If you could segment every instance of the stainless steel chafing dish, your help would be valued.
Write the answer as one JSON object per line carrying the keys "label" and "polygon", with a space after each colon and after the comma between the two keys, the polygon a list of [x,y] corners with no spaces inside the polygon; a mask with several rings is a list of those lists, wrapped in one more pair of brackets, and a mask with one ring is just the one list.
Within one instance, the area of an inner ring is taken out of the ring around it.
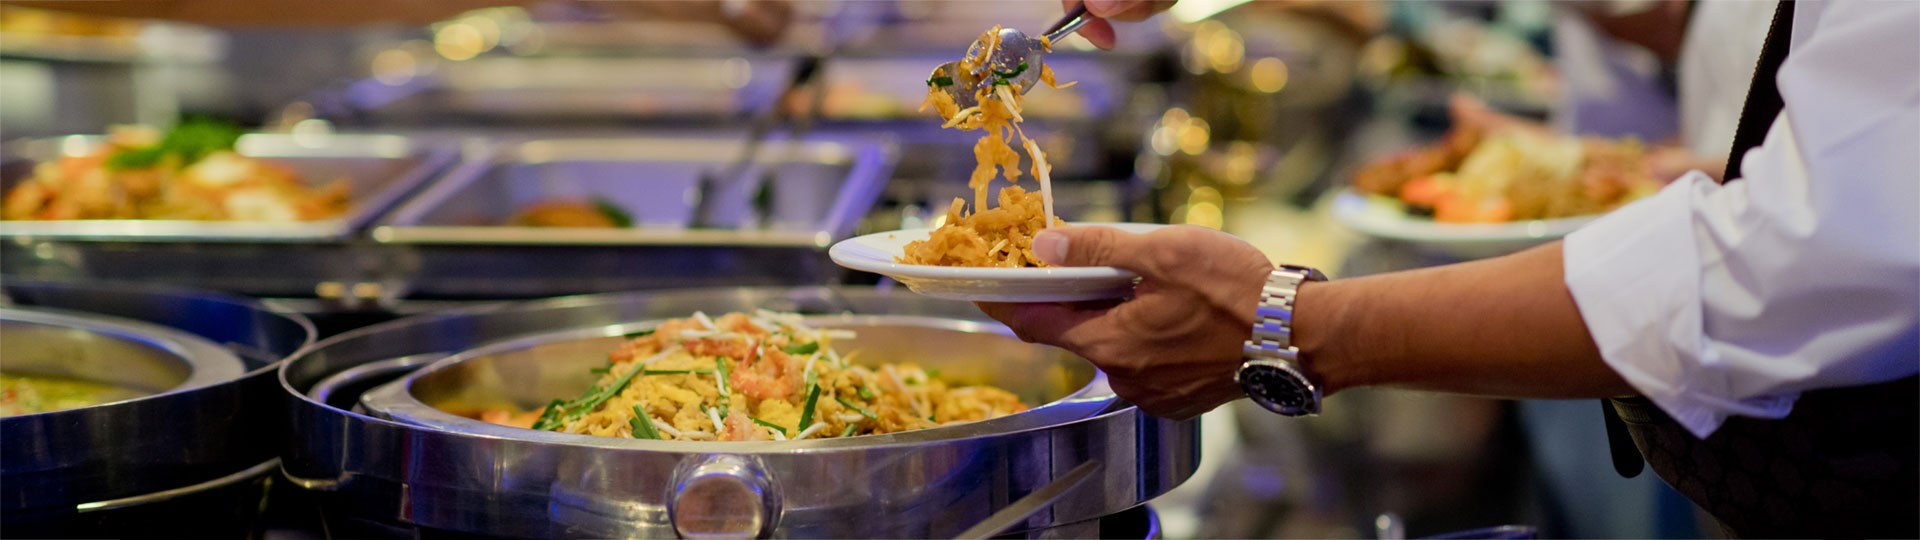
{"label": "stainless steel chafing dish", "polygon": [[[459,534],[610,537],[617,536],[945,537],[1011,533],[1038,537],[1099,535],[1098,519],[1133,508],[1184,481],[1198,464],[1198,424],[1149,417],[1115,398],[1098,373],[1063,351],[1019,342],[967,304],[874,290],[808,288],[710,290],[568,298],[423,316],[336,336],[281,369],[285,390],[294,395],[297,438],[283,453],[285,473],[297,483],[323,494],[332,515]],[[814,321],[861,331],[853,347],[940,368],[958,378],[1002,385],[1041,405],[1028,412],[976,423],[877,436],[784,442],[740,443],[629,440],[526,430],[480,423],[441,411],[433,406],[471,391],[524,402],[579,390],[621,333],[700,310],[712,313],[758,308],[821,314]]]}
{"label": "stainless steel chafing dish", "polygon": [[[399,209],[372,234],[377,241],[406,244],[527,244],[808,247],[820,249],[850,235],[877,198],[892,168],[891,147],[874,141],[831,142],[814,140],[770,142],[757,151],[761,159],[735,179],[703,178],[726,169],[742,154],[740,138],[637,137],[595,139],[553,139],[519,142],[472,152],[446,177]],[[634,215],[635,227],[611,229],[543,228],[508,225],[509,217],[529,204],[545,199],[602,197]]]}
{"label": "stainless steel chafing dish", "polygon": [[145,391],[151,395],[85,407],[0,418],[0,514],[9,533],[16,535],[234,534],[244,532],[245,522],[191,523],[176,531],[167,526],[184,523],[182,510],[225,500],[228,508],[258,508],[263,480],[277,465],[271,438],[262,436],[284,423],[284,402],[271,384],[276,363],[313,341],[313,327],[300,317],[271,311],[251,301],[197,292],[91,284],[7,281],[0,311],[0,350],[8,373],[64,376]]}
{"label": "stainless steel chafing dish", "polygon": [[[320,183],[346,177],[352,188],[347,214],[331,219],[305,222],[279,223],[155,220],[0,221],[0,233],[17,239],[113,241],[295,242],[346,239],[362,229],[455,159],[452,149],[436,148],[401,136],[384,135],[315,133],[311,134],[250,134],[240,137],[235,150],[242,155],[273,160],[293,169],[309,182]],[[73,136],[10,142],[0,156],[0,190],[4,193],[31,176],[34,165],[60,156],[90,153],[102,143],[100,136]]]}
{"label": "stainless steel chafing dish", "polygon": [[[527,298],[605,291],[719,286],[805,285],[834,282],[844,272],[828,260],[824,250],[834,241],[850,236],[873,205],[893,166],[892,146],[885,141],[861,138],[770,141],[759,148],[757,165],[738,176],[722,180],[702,179],[727,170],[742,153],[738,133],[709,136],[637,136],[610,138],[550,138],[470,148],[460,164],[373,229],[372,238],[384,248],[405,248],[386,264],[404,265],[406,294],[414,298]],[[635,216],[636,227],[614,229],[542,228],[503,225],[526,204],[546,198],[586,198],[594,196],[608,198]]]}

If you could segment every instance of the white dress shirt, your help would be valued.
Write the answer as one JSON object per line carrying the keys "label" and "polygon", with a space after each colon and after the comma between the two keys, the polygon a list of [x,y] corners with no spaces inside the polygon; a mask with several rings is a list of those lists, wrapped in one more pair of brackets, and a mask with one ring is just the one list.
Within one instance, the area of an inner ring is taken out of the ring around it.
{"label": "white dress shirt", "polygon": [[1786,105],[1760,146],[1745,154],[1742,179],[1723,186],[1694,171],[1653,196],[1609,214],[1570,236],[1564,246],[1567,283],[1606,362],[1630,384],[1698,436],[1707,437],[1730,415],[1785,417],[1801,391],[1887,381],[1920,373],[1920,40],[1920,2],[1798,2],[1789,54],[1776,80]]}

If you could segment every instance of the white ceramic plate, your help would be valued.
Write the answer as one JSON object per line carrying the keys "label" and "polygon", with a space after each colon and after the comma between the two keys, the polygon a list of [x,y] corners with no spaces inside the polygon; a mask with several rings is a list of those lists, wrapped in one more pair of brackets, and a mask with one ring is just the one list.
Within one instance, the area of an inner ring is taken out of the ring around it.
{"label": "white ceramic plate", "polygon": [[[996,268],[949,267],[895,263],[908,243],[927,238],[932,229],[921,228],[871,234],[842,241],[831,247],[829,254],[834,262],[846,268],[886,275],[920,294],[944,299],[995,302],[1063,302],[1123,298],[1131,294],[1137,274],[1112,267]],[[1167,226],[1158,224],[1122,223],[1081,223],[1074,226],[1108,226],[1135,233],[1145,233]]]}
{"label": "white ceramic plate", "polygon": [[1496,224],[1461,224],[1439,223],[1427,218],[1408,215],[1398,204],[1373,200],[1348,188],[1337,194],[1333,202],[1332,212],[1336,220],[1354,230],[1373,237],[1408,242],[1426,250],[1466,258],[1488,257],[1518,251],[1563,237],[1598,217],[1590,216]]}

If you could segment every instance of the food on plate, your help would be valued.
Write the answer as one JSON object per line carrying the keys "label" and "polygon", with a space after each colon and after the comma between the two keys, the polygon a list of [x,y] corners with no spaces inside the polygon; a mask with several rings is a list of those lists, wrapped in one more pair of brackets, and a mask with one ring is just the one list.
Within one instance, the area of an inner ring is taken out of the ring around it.
{"label": "food on plate", "polygon": [[208,121],[187,121],[162,135],[149,128],[126,127],[113,129],[102,147],[83,155],[69,155],[35,165],[32,176],[6,193],[3,217],[12,220],[151,219],[276,222],[294,222],[327,219],[346,212],[350,186],[343,177],[320,187],[311,187],[291,169],[273,162],[244,156],[232,151],[241,131],[232,126]]}
{"label": "food on plate", "polygon": [[532,203],[522,208],[510,218],[509,224],[518,226],[535,227],[618,228],[632,227],[634,221],[630,214],[611,201],[603,198],[596,197],[586,200],[545,200]]}
{"label": "food on plate", "polygon": [[0,373],[0,417],[49,412],[89,406],[149,395],[145,392],[105,384],[62,377]]}
{"label": "food on plate", "polygon": [[1354,185],[1361,192],[1395,200],[1411,214],[1427,216],[1441,223],[1487,223],[1558,218],[1603,213],[1659,190],[1661,185],[1652,172],[1643,145],[1632,139],[1574,138],[1522,130],[1487,130],[1470,128],[1453,130],[1439,144],[1402,153],[1368,165],[1355,174]]}
{"label": "food on plate", "polygon": [[478,419],[498,424],[578,434],[647,439],[743,441],[817,439],[900,432],[999,417],[1028,409],[1012,393],[990,386],[961,386],[942,379],[939,373],[906,362],[871,366],[854,362],[857,352],[843,355],[834,349],[833,340],[850,338],[850,331],[809,328],[798,315],[760,311],[753,314],[730,313],[714,319],[700,312],[689,318],[672,320],[634,336],[614,350],[595,384],[583,395],[570,400],[555,399],[540,412],[497,409],[469,412]]}
{"label": "food on plate", "polygon": [[[1029,66],[1024,63],[1011,72],[994,71],[985,64],[999,46],[999,26],[980,36],[981,47],[960,62],[959,69],[971,72],[986,70],[989,84],[974,91],[978,105],[962,109],[944,89],[955,84],[953,75],[936,71],[928,82],[928,94],[921,108],[933,107],[944,121],[943,127],[986,131],[972,149],[977,164],[968,182],[974,194],[971,210],[963,198],[953,200],[942,225],[933,230],[927,240],[910,243],[897,262],[945,266],[1008,267],[1046,266],[1030,251],[1033,235],[1046,227],[1064,225],[1054,214],[1049,164],[1039,146],[1020,129],[1022,96],[1011,81],[1029,69],[1040,69],[1040,80],[1054,89],[1072,86],[1058,84],[1048,66]],[[1020,179],[1019,155],[1009,142],[1017,138],[1029,155],[1033,175],[1041,187],[1037,197],[1018,185],[1011,185],[999,191],[999,207],[989,208],[988,184],[999,175],[1016,184]],[[1050,47],[1050,43],[1042,37],[1042,47]]]}

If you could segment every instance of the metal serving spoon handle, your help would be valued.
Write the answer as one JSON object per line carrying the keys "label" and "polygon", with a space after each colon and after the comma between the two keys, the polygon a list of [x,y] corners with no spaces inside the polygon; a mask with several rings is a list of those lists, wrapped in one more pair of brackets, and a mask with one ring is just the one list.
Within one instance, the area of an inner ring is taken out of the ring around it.
{"label": "metal serving spoon handle", "polygon": [[[952,83],[941,88],[962,108],[978,105],[974,93],[984,85],[993,84],[993,73],[1015,74],[1009,81],[1020,94],[1028,91],[1040,78],[1043,48],[1038,40],[1017,29],[1003,27],[1000,31],[1000,46],[980,70],[973,72],[962,72],[959,62],[950,62],[937,67],[934,73],[951,79]],[[1042,34],[1055,43],[1070,35],[1091,20],[1084,2],[1066,13]],[[984,44],[976,40],[970,47],[967,55],[971,57],[977,54]]]}
{"label": "metal serving spoon handle", "polygon": [[1053,43],[1057,43],[1078,30],[1092,19],[1088,14],[1087,5],[1083,2],[1064,14],[1062,18],[1042,33]]}

